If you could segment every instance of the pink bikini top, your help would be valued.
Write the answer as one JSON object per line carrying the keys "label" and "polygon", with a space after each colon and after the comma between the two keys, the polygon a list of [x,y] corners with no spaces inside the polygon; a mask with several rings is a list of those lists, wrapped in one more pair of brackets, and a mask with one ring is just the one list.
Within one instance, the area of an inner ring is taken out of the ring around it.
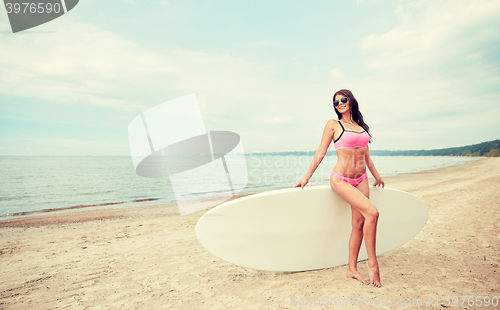
{"label": "pink bikini top", "polygon": [[337,150],[341,149],[356,148],[367,148],[368,143],[370,139],[369,134],[364,129],[362,132],[358,132],[349,130],[345,130],[343,126],[339,120],[339,124],[342,126],[343,131],[339,137],[334,141],[335,149]]}

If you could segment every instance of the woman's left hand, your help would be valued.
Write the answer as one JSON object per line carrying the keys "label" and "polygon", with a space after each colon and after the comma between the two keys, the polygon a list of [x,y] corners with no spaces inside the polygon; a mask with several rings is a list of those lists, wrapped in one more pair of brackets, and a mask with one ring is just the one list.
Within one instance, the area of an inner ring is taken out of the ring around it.
{"label": "woman's left hand", "polygon": [[376,179],[374,184],[372,185],[375,186],[382,186],[383,189],[385,185],[385,184],[383,180],[380,178],[381,179]]}

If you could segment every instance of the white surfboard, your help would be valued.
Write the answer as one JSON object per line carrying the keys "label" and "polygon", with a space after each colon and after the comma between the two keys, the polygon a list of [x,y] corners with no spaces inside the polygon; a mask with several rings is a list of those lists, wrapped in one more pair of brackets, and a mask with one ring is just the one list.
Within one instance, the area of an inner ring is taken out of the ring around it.
{"label": "white surfboard", "polygon": [[[348,264],[348,243],[351,231],[351,207],[327,185],[305,187],[304,189],[294,188],[271,191],[248,196],[226,202],[212,209],[202,216],[196,226],[196,235],[200,242],[209,252],[222,259],[237,265],[260,270],[277,271],[299,271],[321,269]],[[428,217],[427,207],[418,197],[402,191],[386,188],[370,187],[370,201],[379,209],[379,219],[377,229],[377,256],[400,246],[413,238],[424,226]],[[359,261],[367,259],[366,249],[363,241],[359,256]]]}

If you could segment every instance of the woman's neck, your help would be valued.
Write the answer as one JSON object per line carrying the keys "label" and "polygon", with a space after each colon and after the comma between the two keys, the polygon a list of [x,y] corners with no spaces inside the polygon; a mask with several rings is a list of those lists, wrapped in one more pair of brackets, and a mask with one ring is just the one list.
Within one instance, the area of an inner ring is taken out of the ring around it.
{"label": "woman's neck", "polygon": [[356,123],[352,118],[352,115],[347,113],[345,114],[343,114],[341,120],[344,122],[353,124]]}

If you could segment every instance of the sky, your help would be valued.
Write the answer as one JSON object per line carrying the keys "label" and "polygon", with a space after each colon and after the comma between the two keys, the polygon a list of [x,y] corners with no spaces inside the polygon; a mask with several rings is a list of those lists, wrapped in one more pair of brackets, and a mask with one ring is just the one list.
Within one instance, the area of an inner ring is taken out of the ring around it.
{"label": "sky", "polygon": [[5,7],[0,8],[0,155],[129,156],[128,125],[137,115],[166,101],[195,93],[206,129],[231,131],[239,134],[245,153],[317,150],[325,126],[329,119],[337,119],[332,106],[332,94],[344,87],[352,91],[373,137],[370,150],[412,150],[446,148],[500,139],[500,0],[438,0],[278,1],[217,1],[81,0],[73,10],[51,22],[17,33],[12,33]]}

